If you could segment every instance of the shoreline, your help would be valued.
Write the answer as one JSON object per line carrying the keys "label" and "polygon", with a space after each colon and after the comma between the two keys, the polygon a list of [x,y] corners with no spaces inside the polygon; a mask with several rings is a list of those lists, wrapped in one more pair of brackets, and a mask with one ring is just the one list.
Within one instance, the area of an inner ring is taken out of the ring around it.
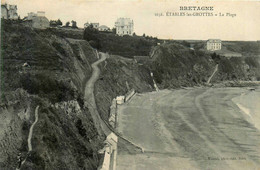
{"label": "shoreline", "polygon": [[260,131],[260,104],[259,106],[260,100],[260,88],[258,88],[254,91],[250,91],[242,93],[240,96],[237,96],[231,99],[233,103],[237,106],[242,114],[246,116],[248,121],[256,128]]}

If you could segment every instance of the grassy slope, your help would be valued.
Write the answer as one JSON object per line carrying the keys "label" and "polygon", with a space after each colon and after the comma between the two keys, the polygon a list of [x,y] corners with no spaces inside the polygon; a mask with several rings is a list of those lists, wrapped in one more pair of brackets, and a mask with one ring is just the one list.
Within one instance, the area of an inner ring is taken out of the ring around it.
{"label": "grassy slope", "polygon": [[132,59],[125,59],[119,58],[115,56],[110,57],[107,61],[100,66],[101,72],[100,79],[96,82],[95,87],[95,95],[98,108],[101,115],[103,119],[107,120],[109,115],[109,108],[111,104],[112,99],[120,95],[125,95],[128,91],[127,84],[129,85],[129,89],[134,89],[138,92],[144,92],[152,90],[152,81],[149,70],[145,68],[134,63]]}
{"label": "grassy slope", "polygon": [[204,84],[213,72],[216,64],[219,64],[219,70],[212,80],[213,82],[217,82],[231,80],[260,80],[260,57],[252,57],[228,58],[222,57],[212,58],[211,54],[198,50],[193,51],[189,49],[189,48],[178,43],[169,43],[161,46],[159,48],[155,54],[150,68],[154,73],[155,78],[161,88],[171,88],[183,86],[191,86],[199,84]]}
{"label": "grassy slope", "polygon": [[145,37],[139,36],[129,36],[127,35],[122,37],[112,33],[97,32],[99,31],[90,28],[85,30],[84,35],[84,39],[90,41],[90,44],[95,48],[103,52],[108,52],[115,55],[120,55],[126,57],[131,58],[134,56],[148,56],[150,52],[151,47],[156,45],[159,40],[156,38]]}
{"label": "grassy slope", "polygon": [[225,41],[222,43],[224,47],[228,50],[232,51],[233,52],[237,52],[243,54],[245,56],[256,56],[258,55],[259,57],[260,51],[260,44],[259,42],[247,41],[249,42],[243,41],[245,42],[241,41]]}
{"label": "grassy slope", "polygon": [[[21,125],[24,124],[23,133],[18,137],[24,139],[17,148],[9,148],[8,153],[5,157],[5,165],[0,165],[2,168],[13,169],[16,167],[16,156],[20,151],[24,156],[26,153],[26,139],[30,126],[33,121],[33,116],[28,119],[21,118],[17,113],[24,114],[24,112],[19,112],[18,104],[24,105],[22,101],[12,105],[7,97],[9,93],[15,93],[16,88],[22,88],[27,90],[29,96],[35,95],[37,99],[37,103],[41,106],[39,112],[39,121],[36,126],[33,136],[33,151],[29,157],[24,168],[41,169],[45,168],[50,169],[64,168],[67,169],[96,169],[98,162],[97,150],[101,147],[102,137],[97,136],[97,132],[93,124],[89,111],[81,107],[81,114],[76,114],[68,115],[66,109],[57,109],[50,107],[50,103],[72,100],[77,100],[82,107],[83,102],[81,95],[82,85],[83,79],[91,76],[91,68],[89,64],[97,59],[86,41],[80,44],[86,57],[82,59],[79,53],[79,44],[72,44],[62,37],[69,34],[69,38],[74,38],[74,34],[67,31],[63,35],[51,30],[33,30],[20,24],[15,23],[5,20],[3,34],[4,48],[4,75],[5,103],[9,111],[4,113],[14,115],[12,121],[20,121]],[[29,97],[30,98],[25,104],[30,106],[31,110],[35,109],[35,106],[29,104],[35,101],[35,97]],[[22,100],[18,95],[14,95],[17,97],[13,100],[18,101]],[[25,67],[21,66],[26,62],[31,66]],[[32,110],[29,115],[33,115]]]}
{"label": "grassy slope", "polygon": [[186,47],[178,43],[168,43],[170,44],[165,44],[159,47],[159,48],[155,54],[152,62],[150,68],[154,74],[155,80],[161,88],[170,88],[184,86],[192,86],[197,84],[201,84],[206,82],[211,73],[214,69],[214,62],[210,58],[210,57],[203,53],[198,51],[193,51]]}

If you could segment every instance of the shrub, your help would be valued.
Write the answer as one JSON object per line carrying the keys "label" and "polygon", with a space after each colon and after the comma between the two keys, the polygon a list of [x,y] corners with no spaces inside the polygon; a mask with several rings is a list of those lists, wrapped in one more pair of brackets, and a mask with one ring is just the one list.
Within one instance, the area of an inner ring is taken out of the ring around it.
{"label": "shrub", "polygon": [[74,94],[75,92],[69,86],[52,78],[47,75],[39,74],[33,75],[29,73],[28,73],[21,77],[20,82],[21,86],[30,93],[33,94],[37,94],[42,97],[48,98],[51,102],[57,102],[70,100],[74,98]]}
{"label": "shrub", "polygon": [[152,47],[153,46],[157,44],[156,39],[146,39],[145,37],[124,35],[126,36],[122,36],[124,37],[109,33],[100,32],[92,27],[91,26],[87,28],[86,28],[84,32],[84,39],[88,41],[92,47],[96,48],[103,52],[108,52],[115,55],[120,55],[125,57],[142,56],[148,56]]}

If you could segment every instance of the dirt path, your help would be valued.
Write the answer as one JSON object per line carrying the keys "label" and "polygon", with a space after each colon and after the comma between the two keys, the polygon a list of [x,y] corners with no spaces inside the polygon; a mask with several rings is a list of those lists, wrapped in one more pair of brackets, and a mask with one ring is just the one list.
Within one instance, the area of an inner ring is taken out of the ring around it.
{"label": "dirt path", "polygon": [[84,97],[85,101],[84,104],[89,110],[93,119],[95,126],[96,127],[98,132],[100,135],[104,133],[103,132],[107,135],[111,132],[105,124],[101,118],[97,110],[97,108],[94,95],[94,87],[95,83],[98,79],[100,74],[100,69],[98,68],[98,64],[103,63],[101,62],[105,61],[108,56],[108,54],[102,53],[98,53],[101,55],[100,59],[92,64],[91,65],[92,69],[93,69],[91,78],[87,81],[86,86],[85,84]]}
{"label": "dirt path", "polygon": [[217,64],[212,75],[210,76],[207,82],[208,85],[215,74],[218,70],[218,64]]}
{"label": "dirt path", "polygon": [[39,106],[37,106],[35,110],[35,120],[31,126],[29,131],[28,140],[27,138],[28,147],[28,151],[27,155],[23,161],[21,163],[16,169],[16,170],[20,170],[21,166],[25,163],[29,154],[32,150],[32,146],[31,141],[33,133],[34,126],[35,126],[38,121],[38,114]]}
{"label": "dirt path", "polygon": [[97,80],[99,77],[100,73],[100,69],[98,68],[98,64],[99,64],[106,60],[107,56],[108,55],[104,53],[100,53],[101,57],[100,59],[92,64],[91,65],[91,66],[93,69],[92,75],[90,79],[88,81],[86,85],[85,92],[85,96],[86,96],[93,92],[94,88],[94,85]]}
{"label": "dirt path", "polygon": [[154,79],[153,74],[151,71],[151,76],[153,81],[154,87],[158,93],[159,89]]}
{"label": "dirt path", "polygon": [[31,127],[30,128],[28,139],[27,142],[28,140],[28,148],[29,150],[28,149],[29,152],[32,151],[32,147],[31,140],[33,132],[34,127],[38,121],[38,112],[39,106],[37,106],[35,110],[35,120]]}
{"label": "dirt path", "polygon": [[113,132],[118,136],[119,143],[120,143],[125,146],[127,150],[139,151],[142,150],[139,146],[126,139],[122,137],[120,137],[122,136],[113,130],[115,129],[110,128],[107,122],[101,118],[97,110],[97,108],[94,95],[94,85],[97,80],[98,80],[100,74],[100,70],[97,65],[103,62],[109,57],[108,54],[102,53],[100,52],[101,57],[96,57],[101,59],[95,62],[91,65],[93,70],[91,78],[88,80],[85,86],[84,97],[85,101],[84,104],[89,110],[93,119],[95,126],[97,129],[99,134],[105,134],[106,136]]}

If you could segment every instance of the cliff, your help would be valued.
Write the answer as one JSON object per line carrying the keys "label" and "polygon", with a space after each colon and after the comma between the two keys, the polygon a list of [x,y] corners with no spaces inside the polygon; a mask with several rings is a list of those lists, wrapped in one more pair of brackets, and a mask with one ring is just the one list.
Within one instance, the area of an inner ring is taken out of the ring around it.
{"label": "cliff", "polygon": [[251,81],[260,80],[260,59],[258,56],[254,56],[248,57],[249,56],[226,58],[228,57],[219,56],[213,53],[213,54],[200,50],[192,50],[188,47],[181,44],[181,43],[174,42],[161,45],[156,47],[153,54],[152,60],[149,65],[149,69],[154,73],[155,80],[158,84],[160,88],[175,88],[183,86],[205,85],[207,81],[214,71],[218,64],[218,68],[216,74],[212,77],[211,82],[214,83],[219,83],[227,81]]}
{"label": "cliff", "polygon": [[[14,169],[19,167],[19,160],[17,156],[21,157],[21,161],[27,159],[20,169],[97,169],[99,161],[98,150],[102,148],[104,136],[98,135],[88,108],[83,107],[83,99],[82,91],[86,82],[89,78],[92,70],[90,64],[97,60],[95,51],[83,40],[76,40],[65,37],[55,30],[35,30],[25,26],[20,23],[15,23],[8,21],[4,21],[2,33],[4,43],[2,48],[4,64],[3,84],[4,93],[2,94],[0,112],[1,119],[0,148],[1,152],[0,165],[0,169]],[[39,115],[38,122],[35,124],[32,137],[32,151],[28,152],[27,140],[30,128],[35,119],[34,113],[37,106],[39,106]],[[74,31],[71,35],[67,29],[65,35],[70,34],[73,38]]]}

